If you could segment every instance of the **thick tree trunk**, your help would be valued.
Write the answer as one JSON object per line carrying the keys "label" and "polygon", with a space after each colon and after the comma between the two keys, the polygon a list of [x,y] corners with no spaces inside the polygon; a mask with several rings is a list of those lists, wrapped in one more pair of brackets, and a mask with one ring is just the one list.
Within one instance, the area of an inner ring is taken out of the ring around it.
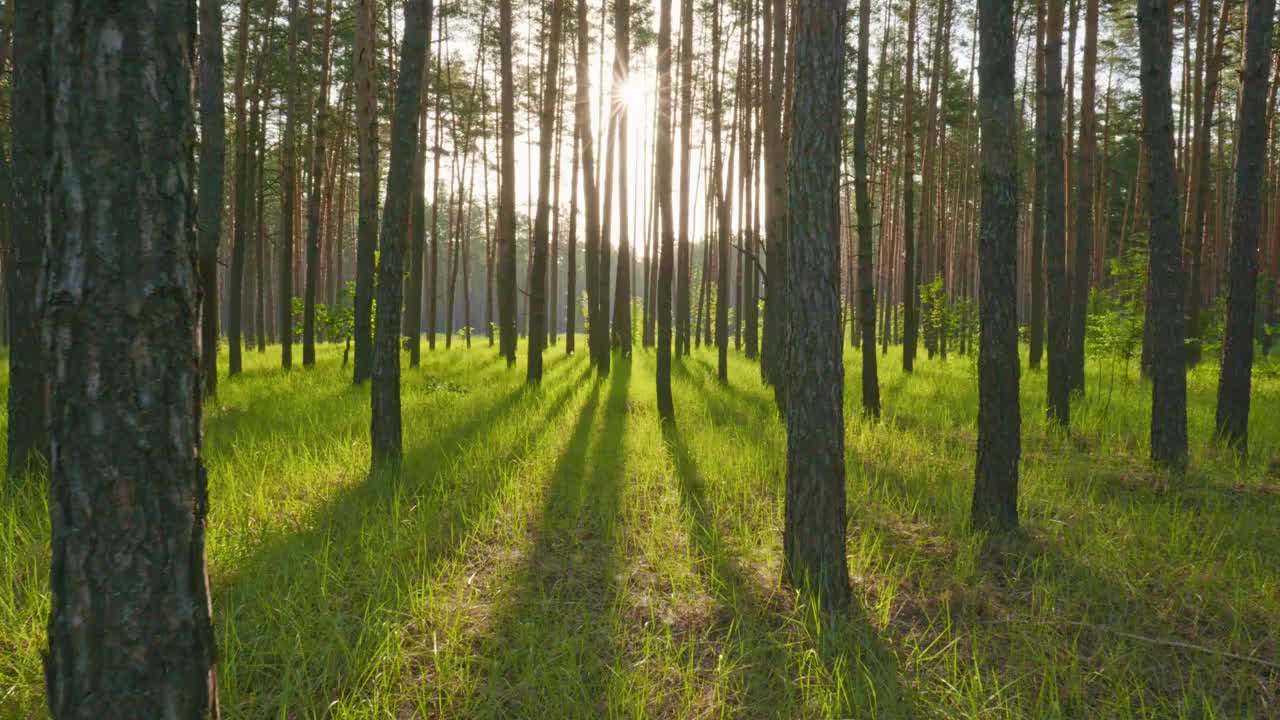
{"label": "thick tree trunk", "polygon": [[799,0],[796,11],[794,129],[791,138],[791,171],[788,185],[789,235],[787,274],[788,311],[787,456],[784,540],[784,577],[794,587],[812,593],[821,607],[830,611],[847,606],[850,598],[845,542],[846,516],[842,346],[840,312],[839,173],[842,128],[845,3],[841,0]]}
{"label": "thick tree trunk", "polygon": [[1227,315],[1217,400],[1216,427],[1219,438],[1236,449],[1242,456],[1247,454],[1251,380],[1257,305],[1258,246],[1262,222],[1262,194],[1266,158],[1267,130],[1266,108],[1271,57],[1270,46],[1276,0],[1248,0],[1244,47],[1242,95],[1239,110],[1236,149],[1236,196],[1233,215],[1229,255]]}
{"label": "thick tree trunk", "polygon": [[225,171],[225,125],[222,14],[222,3],[218,0],[200,0],[199,39],[200,44],[199,83],[201,96],[199,116],[201,130],[198,207],[197,211],[201,340],[200,363],[201,392],[207,397],[216,394],[217,375],[218,323],[218,246],[221,233],[223,209],[223,179]]}
{"label": "thick tree trunk", "polygon": [[378,238],[378,119],[374,67],[377,54],[374,41],[376,0],[355,0],[356,24],[353,76],[357,89],[356,131],[359,172],[356,262],[356,289],[353,308],[354,362],[354,382],[359,385],[369,378],[372,366],[372,335],[371,330],[374,284],[375,260]]}
{"label": "thick tree trunk", "polygon": [[418,122],[429,34],[428,20],[432,13],[432,0],[406,0],[404,15],[405,33],[401,44],[400,73],[391,130],[391,159],[384,219],[380,238],[374,347],[371,381],[371,445],[373,466],[399,461],[402,455],[400,388],[400,335],[403,294],[404,255],[408,232],[414,160],[417,156]]}
{"label": "thick tree trunk", "polygon": [[875,299],[873,281],[873,249],[871,204],[868,183],[867,151],[866,146],[867,103],[870,24],[870,0],[859,0],[859,33],[856,78],[856,105],[854,121],[854,144],[855,186],[858,241],[857,247],[858,267],[858,315],[861,325],[860,331],[862,344],[862,401],[864,412],[875,418],[880,418],[880,398],[875,349]]}
{"label": "thick tree trunk", "polygon": [[[48,185],[48,217],[58,220],[40,234],[50,240],[42,285],[47,327],[44,352],[59,359],[50,374],[48,408],[52,452],[49,497],[52,537],[51,606],[45,667],[50,715],[54,718],[217,718],[215,651],[205,559],[207,484],[201,456],[201,401],[198,346],[199,304],[196,270],[193,75],[194,5],[178,0],[147,3],[94,3],[54,0],[47,3],[48,89],[54,90],[51,132],[58,139],[42,162]],[[150,88],[145,103],[129,93],[142,86]]]}
{"label": "thick tree trunk", "polygon": [[1017,236],[1018,197],[1017,162],[1017,122],[1014,105],[1014,68],[1016,51],[1011,4],[997,0],[979,0],[979,116],[981,125],[980,282],[980,318],[978,444],[971,517],[975,528],[991,531],[1006,531],[1018,527],[1017,501],[1018,467],[1020,452],[1019,362],[1017,314]]}
{"label": "thick tree trunk", "polygon": [[1171,17],[1169,5],[1163,0],[1139,0],[1138,6],[1144,138],[1149,162],[1148,184],[1150,233],[1149,280],[1152,312],[1146,318],[1151,325],[1151,371],[1153,382],[1151,430],[1151,455],[1154,464],[1180,470],[1187,462],[1186,392],[1183,303],[1185,295],[1181,270],[1181,260],[1170,78],[1172,60]]}
{"label": "thick tree trunk", "polygon": [[540,384],[543,373],[543,351],[547,342],[547,274],[552,164],[558,88],[563,0],[554,0],[550,20],[551,26],[545,73],[545,84],[542,102],[539,144],[540,160],[538,182],[538,195],[532,241],[534,245],[530,284],[530,326],[528,344],[527,383]]}

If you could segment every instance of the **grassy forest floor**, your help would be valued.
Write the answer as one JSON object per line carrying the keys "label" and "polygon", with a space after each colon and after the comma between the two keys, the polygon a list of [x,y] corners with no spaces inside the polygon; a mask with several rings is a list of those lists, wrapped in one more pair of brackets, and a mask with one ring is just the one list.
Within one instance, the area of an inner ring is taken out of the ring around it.
{"label": "grassy forest floor", "polygon": [[[404,371],[405,462],[399,474],[368,475],[368,391],[351,387],[335,347],[322,348],[318,369],[282,373],[277,352],[249,353],[246,374],[222,383],[205,423],[212,507],[208,546],[224,718],[582,717],[1187,718],[1280,717],[1280,370],[1274,361],[1256,371],[1251,460],[1243,465],[1209,443],[1216,384],[1214,367],[1196,368],[1189,380],[1192,468],[1175,481],[1146,468],[1149,386],[1110,362],[1090,366],[1089,397],[1072,410],[1077,427],[1069,438],[1045,428],[1043,374],[1023,372],[1022,536],[993,542],[967,529],[975,446],[976,376],[973,360],[923,361],[909,378],[893,350],[880,366],[886,417],[879,425],[860,420],[856,354],[846,361],[850,566],[858,608],[828,625],[779,584],[785,436],[756,366],[731,353],[729,386],[716,382],[713,353],[702,349],[674,366],[677,426],[664,429],[655,414],[653,354],[642,351],[596,383],[584,354],[565,359],[562,344],[548,350],[547,377],[539,390],[525,390],[523,364],[509,372],[482,340],[474,350],[424,351],[423,368]],[[43,717],[42,650],[47,609],[48,519],[43,486],[34,481],[0,495],[0,718]]]}

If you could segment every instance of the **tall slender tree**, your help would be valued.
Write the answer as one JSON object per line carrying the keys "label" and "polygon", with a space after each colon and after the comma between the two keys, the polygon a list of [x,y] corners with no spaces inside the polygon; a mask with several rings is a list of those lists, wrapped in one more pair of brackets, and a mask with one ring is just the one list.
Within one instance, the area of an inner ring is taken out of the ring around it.
{"label": "tall slender tree", "polygon": [[234,92],[235,96],[235,149],[234,166],[232,258],[228,280],[228,351],[229,375],[235,376],[242,371],[243,284],[251,211],[250,143],[251,129],[246,123],[246,78],[249,59],[248,46],[250,19],[250,0],[240,0],[236,43],[237,61]]}
{"label": "tall slender tree", "polygon": [[1062,61],[1063,0],[1047,0],[1045,55],[1045,133],[1043,137],[1046,167],[1045,241],[1048,288],[1048,338],[1047,407],[1048,417],[1065,429],[1069,425],[1069,395],[1070,391],[1068,350],[1070,297],[1066,274],[1065,185],[1063,155],[1063,106]]}
{"label": "tall slender tree", "polygon": [[1032,198],[1030,269],[1029,367],[1036,370],[1041,367],[1045,336],[1045,276],[1044,259],[1046,180],[1047,165],[1045,141],[1046,125],[1045,70],[1046,0],[1036,0],[1035,105],[1034,183]]}
{"label": "tall slender tree", "polygon": [[1152,325],[1151,367],[1152,381],[1151,454],[1154,464],[1178,470],[1185,467],[1187,460],[1186,395],[1183,302],[1185,296],[1181,270],[1181,256],[1171,92],[1172,30],[1171,6],[1163,0],[1138,0],[1137,11],[1140,46],[1140,74],[1143,114],[1143,135],[1148,157],[1149,239],[1149,290],[1153,312],[1146,317]]}
{"label": "tall slender tree", "polygon": [[788,190],[790,248],[787,266],[788,319],[787,448],[784,541],[784,576],[792,586],[812,592],[823,609],[838,609],[848,604],[850,596],[845,537],[846,515],[843,403],[843,370],[840,311],[839,167],[843,121],[843,66],[846,7],[844,0],[798,0],[795,16],[795,86],[792,111],[791,162]]}
{"label": "tall slender tree", "polygon": [[1018,327],[1017,322],[1017,240],[1018,236],[1017,123],[1014,100],[1014,68],[1016,52],[1012,4],[998,0],[979,0],[979,116],[981,136],[981,196],[979,225],[980,315],[978,444],[971,518],[975,528],[1000,532],[1018,527],[1017,498],[1020,433]]}
{"label": "tall slender tree", "polygon": [[321,252],[321,219],[323,186],[326,175],[328,118],[329,112],[328,97],[330,89],[330,64],[329,60],[331,45],[333,0],[325,0],[325,5],[320,57],[321,69],[321,81],[316,100],[315,122],[312,131],[313,154],[310,173],[311,188],[309,194],[307,214],[306,269],[304,296],[303,339],[303,367],[311,367],[315,365],[316,317],[316,306],[320,274]]}
{"label": "tall slender tree", "polygon": [[199,0],[199,82],[201,98],[199,112],[201,134],[197,223],[199,236],[198,251],[201,342],[200,367],[201,389],[206,396],[215,395],[217,382],[218,318],[218,246],[221,233],[223,210],[223,180],[225,169],[225,124],[222,15],[221,0]]}
{"label": "tall slender tree", "polygon": [[277,314],[281,347],[281,365],[285,370],[292,367],[293,315],[292,307],[293,291],[293,266],[297,213],[297,126],[299,85],[297,55],[302,20],[298,7],[298,0],[290,0],[289,7],[287,64],[286,69],[286,90],[285,129],[282,141],[281,178],[281,210],[280,241],[278,245]]}
{"label": "tall slender tree", "polygon": [[515,174],[514,79],[512,63],[512,11],[511,0],[499,0],[499,46],[501,85],[500,157],[501,161],[498,215],[497,223],[499,320],[500,352],[509,367],[515,365],[517,348],[516,233],[515,202]]}
{"label": "tall slender tree", "polygon": [[560,50],[563,25],[563,0],[553,0],[550,20],[551,28],[546,63],[539,144],[540,158],[537,203],[532,241],[534,245],[530,287],[530,327],[528,345],[527,381],[531,384],[541,383],[543,371],[542,353],[547,343],[547,286],[548,242],[551,207],[550,203],[554,137],[557,117]]}
{"label": "tall slender tree", "polygon": [[1067,373],[1069,389],[1074,392],[1085,393],[1085,338],[1087,323],[1094,222],[1096,135],[1095,105],[1096,95],[1096,73],[1098,42],[1098,0],[1085,0],[1085,33],[1081,91],[1079,151],[1077,155],[1076,190],[1075,254],[1071,279],[1072,289]]}
{"label": "tall slender tree", "polygon": [[[141,3],[87,3],[75,0],[39,2],[47,9],[48,90],[59,89],[49,131],[56,139],[41,164],[47,185],[47,222],[39,228],[50,243],[41,286],[45,305],[45,352],[58,359],[49,376],[51,595],[45,672],[50,715],[58,720],[104,716],[139,718],[217,718],[215,654],[205,558],[208,487],[201,455],[201,399],[198,338],[200,315],[196,268],[193,64],[194,5],[182,0]],[[140,87],[148,88],[146,103],[132,95]]]}
{"label": "tall slender tree", "polygon": [[771,28],[769,90],[765,95],[762,123],[765,135],[766,233],[766,268],[764,323],[762,334],[761,363],[762,379],[774,386],[775,405],[781,408],[785,402],[786,312],[785,302],[787,210],[786,149],[782,129],[784,86],[786,74],[785,52],[787,0],[763,0],[771,5]]}
{"label": "tall slender tree", "polygon": [[671,384],[672,338],[672,287],[674,266],[675,236],[671,197],[673,154],[672,150],[671,21],[671,0],[661,0],[659,12],[658,55],[658,106],[656,188],[655,202],[659,213],[661,238],[658,261],[657,312],[657,403],[660,417],[667,421],[674,421],[674,407]]}
{"label": "tall slender tree", "polygon": [[[694,22],[693,17],[693,0],[681,0],[680,82],[680,151],[679,220],[677,260],[677,277],[675,311],[675,351],[677,355],[688,355],[690,348],[690,325],[692,273],[691,268],[690,215],[692,203],[690,161],[692,137],[693,84],[692,67]],[[764,0],[766,6],[772,1]]]}
{"label": "tall slender tree", "polygon": [[1243,455],[1247,453],[1252,361],[1254,350],[1254,328],[1257,321],[1257,288],[1259,236],[1262,223],[1262,194],[1266,160],[1268,80],[1271,61],[1270,45],[1276,0],[1247,0],[1241,98],[1238,112],[1236,150],[1236,198],[1233,212],[1229,255],[1227,315],[1217,399],[1216,428],[1219,437]]}
{"label": "tall slender tree", "polygon": [[877,369],[875,327],[875,299],[873,277],[871,200],[868,185],[868,171],[866,140],[867,128],[868,78],[870,23],[870,0],[860,0],[856,81],[856,104],[854,122],[854,164],[858,243],[857,249],[858,261],[858,314],[862,347],[862,401],[864,412],[875,418],[880,418],[880,397]]}
{"label": "tall slender tree", "polygon": [[400,45],[399,75],[391,128],[391,160],[384,217],[380,238],[373,364],[371,378],[371,444],[373,465],[399,461],[402,455],[402,441],[400,387],[400,336],[403,295],[404,256],[407,239],[415,159],[417,150],[420,107],[429,34],[428,18],[432,15],[431,0],[405,0],[404,21],[405,32]]}
{"label": "tall slender tree", "polygon": [[372,317],[375,263],[378,235],[378,131],[377,92],[374,68],[377,57],[375,38],[376,0],[353,0],[356,26],[353,76],[356,87],[356,128],[359,175],[358,184],[358,210],[356,256],[356,283],[353,307],[354,363],[354,382],[359,385],[369,378],[372,366]]}
{"label": "tall slender tree", "polygon": [[915,165],[914,93],[916,89],[914,81],[917,19],[917,0],[909,0],[908,12],[907,51],[903,103],[902,174],[903,182],[903,239],[904,257],[903,280],[903,369],[907,372],[913,372],[918,342],[919,323],[917,277],[917,247],[915,233]]}
{"label": "tall slender tree", "polygon": [[577,0],[576,25],[577,40],[576,73],[575,123],[580,145],[585,223],[584,241],[585,251],[584,263],[588,313],[589,350],[593,363],[598,361],[597,348],[599,328],[597,307],[598,303],[600,267],[599,263],[601,239],[599,212],[599,199],[590,111],[589,40],[586,0]]}

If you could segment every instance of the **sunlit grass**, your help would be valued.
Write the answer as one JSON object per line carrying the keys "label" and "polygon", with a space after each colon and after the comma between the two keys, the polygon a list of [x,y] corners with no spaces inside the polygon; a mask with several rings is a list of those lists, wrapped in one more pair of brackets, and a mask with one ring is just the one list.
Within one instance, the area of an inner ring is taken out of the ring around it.
{"label": "sunlit grass", "polygon": [[[902,375],[896,352],[881,360],[885,421],[875,425],[860,418],[856,356],[848,365],[849,555],[858,607],[830,624],[779,585],[785,435],[755,365],[731,354],[730,385],[717,383],[714,354],[702,350],[675,365],[676,427],[659,424],[654,399],[653,356],[644,350],[596,382],[584,356],[564,358],[562,345],[548,349],[547,377],[538,389],[525,389],[523,363],[509,371],[489,348],[424,352],[422,369],[404,371],[405,461],[399,473],[368,474],[368,390],[351,387],[336,348],[322,348],[319,368],[281,373],[275,352],[248,354],[245,375],[222,383],[205,422],[212,508],[209,547],[224,715],[229,718],[580,717],[1252,717],[1280,713],[1280,408],[1280,382],[1274,362],[1255,375],[1250,459],[1242,464],[1210,442],[1216,374],[1207,365],[1190,374],[1192,468],[1184,479],[1146,469],[1149,386],[1111,363],[1094,364],[1069,437],[1043,423],[1044,375],[1023,372],[1023,536],[991,542],[967,529],[975,441],[976,389],[972,359],[922,361],[914,378]],[[0,501],[0,718],[39,718],[44,711],[40,658],[47,612],[48,521],[43,488],[33,480]]]}

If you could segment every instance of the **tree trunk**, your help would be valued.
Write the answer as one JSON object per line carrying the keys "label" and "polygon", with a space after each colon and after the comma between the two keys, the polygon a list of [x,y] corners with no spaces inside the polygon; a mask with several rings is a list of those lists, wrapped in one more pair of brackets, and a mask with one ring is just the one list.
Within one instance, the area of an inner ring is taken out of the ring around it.
{"label": "tree trunk", "polygon": [[1017,121],[1014,105],[1014,68],[1016,51],[1011,4],[997,0],[979,0],[979,115],[981,127],[981,190],[979,243],[980,307],[978,444],[971,518],[976,529],[1000,532],[1018,527],[1017,501],[1018,467],[1020,452],[1019,362],[1017,314],[1017,218],[1018,214]]}
{"label": "tree trunk", "polygon": [[589,352],[595,358],[596,344],[590,341],[598,331],[596,314],[594,310],[598,291],[600,231],[599,218],[599,201],[595,168],[594,150],[589,101],[590,94],[588,25],[586,0],[577,0],[576,25],[577,38],[575,123],[581,154],[581,168],[583,183],[583,199],[585,206],[585,280],[587,296],[589,331]]}
{"label": "tree trunk", "polygon": [[901,141],[903,157],[903,246],[904,250],[903,301],[904,326],[903,333],[903,370],[909,373],[914,371],[914,361],[917,350],[919,318],[918,310],[917,267],[917,250],[915,232],[915,201],[914,186],[915,180],[914,83],[917,13],[916,0],[909,0],[906,75],[903,99],[903,137]]}
{"label": "tree trunk", "polygon": [[1031,214],[1031,257],[1029,343],[1029,367],[1036,370],[1041,367],[1045,335],[1045,291],[1044,262],[1046,179],[1047,165],[1045,141],[1046,125],[1046,96],[1045,49],[1046,31],[1045,0],[1036,0],[1036,42],[1035,79],[1036,86],[1034,183]]}
{"label": "tree trunk", "polygon": [[39,321],[41,310],[37,292],[44,255],[43,230],[46,210],[43,186],[43,167],[51,148],[47,110],[50,105],[48,75],[59,68],[48,66],[46,55],[50,50],[50,9],[45,2],[24,2],[14,5],[14,77],[12,101],[13,148],[12,159],[14,193],[12,231],[5,261],[9,329],[9,381],[7,437],[7,470],[11,479],[25,474],[30,460],[47,456],[46,417],[46,376],[42,359]]}
{"label": "tree trunk", "polygon": [[527,383],[540,384],[543,373],[543,351],[547,342],[547,274],[552,164],[558,89],[563,0],[554,0],[550,20],[551,25],[549,47],[546,58],[544,91],[540,118],[538,196],[532,242],[534,246],[530,288],[530,327],[528,345]]}
{"label": "tree trunk", "polygon": [[1069,341],[1067,365],[1067,381],[1069,390],[1083,394],[1085,390],[1085,337],[1087,322],[1094,221],[1094,190],[1096,143],[1096,126],[1095,115],[1098,9],[1098,0],[1083,0],[1086,4],[1084,54],[1083,59],[1080,119],[1080,135],[1075,200],[1076,207],[1075,238],[1075,254],[1071,278],[1072,289]]}
{"label": "tree trunk", "polygon": [[656,191],[655,201],[660,218],[661,246],[659,250],[657,296],[656,300],[657,350],[656,392],[659,416],[666,422],[674,422],[674,407],[671,384],[672,340],[672,286],[674,270],[675,232],[671,200],[673,155],[672,148],[671,27],[671,0],[661,0],[659,12],[658,55],[658,118],[656,144],[657,165],[655,169]]}
{"label": "tree trunk", "polygon": [[[631,279],[632,251],[628,224],[630,187],[628,148],[629,144],[628,121],[628,108],[621,92],[630,75],[630,0],[614,0],[615,76],[613,84],[615,111],[618,115],[618,214],[619,242],[617,258],[612,329],[612,344],[620,349],[622,357],[630,356],[632,342],[631,300],[632,296]],[[607,286],[604,297],[608,296]]]}
{"label": "tree trunk", "polygon": [[1048,286],[1048,335],[1047,410],[1049,418],[1063,428],[1069,427],[1069,402],[1070,382],[1068,351],[1070,297],[1066,274],[1065,184],[1063,156],[1063,107],[1062,58],[1063,0],[1048,0],[1045,52],[1045,152],[1046,174],[1046,263]]}
{"label": "tree trunk", "polygon": [[1227,314],[1217,400],[1216,427],[1219,438],[1243,455],[1247,455],[1251,379],[1254,345],[1254,330],[1257,319],[1257,288],[1259,236],[1262,225],[1262,193],[1267,152],[1266,108],[1271,56],[1270,49],[1275,0],[1248,0],[1242,80],[1242,93],[1238,117],[1238,136],[1236,146],[1236,193],[1229,254]]}
{"label": "tree trunk", "polygon": [[766,264],[768,275],[765,287],[764,321],[761,354],[761,379],[774,386],[775,404],[781,409],[785,393],[786,323],[787,313],[785,292],[786,266],[787,199],[786,195],[787,149],[783,141],[782,124],[782,101],[784,96],[786,23],[786,0],[763,0],[772,4],[772,25],[769,91],[766,95],[762,121],[764,125],[766,153],[765,161],[766,195]]}
{"label": "tree trunk", "polygon": [[1171,18],[1168,3],[1163,0],[1139,0],[1137,10],[1141,57],[1141,82],[1143,109],[1143,133],[1148,156],[1149,234],[1149,281],[1152,311],[1146,321],[1152,324],[1151,365],[1153,382],[1151,432],[1151,456],[1154,464],[1178,470],[1185,468],[1187,460],[1186,395],[1183,302],[1185,296],[1181,271],[1181,261],[1170,78],[1172,59]]}
{"label": "tree trunk", "polygon": [[571,157],[571,188],[568,232],[566,246],[566,259],[567,265],[566,276],[565,313],[565,349],[566,355],[573,355],[575,351],[576,337],[576,321],[578,309],[577,300],[577,220],[579,173],[579,151],[580,139],[578,127],[575,119],[574,134],[574,144]]}
{"label": "tree trunk", "polygon": [[359,200],[356,257],[356,286],[353,323],[354,347],[354,382],[359,385],[369,378],[372,366],[372,335],[371,330],[374,284],[375,260],[378,238],[378,119],[374,67],[376,59],[375,34],[376,0],[356,0],[356,22],[353,76],[356,86],[357,108],[357,145],[359,170],[358,193]]}
{"label": "tree trunk", "polygon": [[231,269],[228,281],[228,300],[229,304],[228,325],[229,377],[239,374],[242,370],[243,276],[250,215],[250,200],[251,186],[249,176],[250,150],[250,132],[246,122],[246,96],[245,85],[248,61],[249,0],[240,0],[238,17],[237,42],[237,64],[235,82],[235,122],[236,142],[234,164],[234,209]]}
{"label": "tree trunk", "polygon": [[715,0],[712,33],[712,117],[713,167],[716,202],[717,275],[716,288],[715,337],[718,354],[718,377],[721,383],[728,383],[727,361],[728,339],[729,272],[730,216],[727,198],[730,190],[726,185],[732,182],[731,176],[726,178],[721,138],[722,134],[722,84],[720,76],[721,46],[721,0]]}
{"label": "tree trunk", "polygon": [[[692,140],[693,90],[692,64],[694,23],[693,18],[693,0],[681,0],[680,85],[680,119],[681,127],[678,246],[676,259],[678,280],[675,291],[675,355],[688,355],[690,350],[690,315],[691,311],[692,255],[690,237],[691,207],[693,199],[691,195],[690,158]],[[767,7],[772,0],[764,0]]]}
{"label": "tree trunk", "polygon": [[500,354],[505,358],[508,368],[516,363],[517,333],[516,246],[514,128],[514,80],[512,66],[512,15],[511,0],[499,0],[499,43],[501,86],[501,174],[497,228],[499,258],[498,269],[499,320],[500,328]]}
{"label": "tree trunk", "polygon": [[402,455],[400,388],[400,336],[403,289],[404,252],[407,239],[413,180],[413,166],[416,158],[421,97],[432,10],[431,0],[406,0],[404,15],[405,32],[401,45],[400,72],[391,129],[391,158],[384,218],[380,238],[374,347],[371,380],[371,444],[373,465],[398,462]]}
{"label": "tree trunk", "polygon": [[862,403],[865,412],[876,419],[880,418],[880,399],[875,347],[875,299],[873,282],[872,233],[871,203],[868,188],[868,174],[866,141],[868,73],[870,26],[870,0],[859,0],[859,33],[856,78],[856,105],[854,121],[854,142],[855,186],[858,240],[858,309],[862,346]]}
{"label": "tree trunk", "polygon": [[313,154],[310,175],[311,183],[307,214],[306,266],[303,327],[303,367],[315,366],[316,304],[320,274],[321,204],[324,178],[327,174],[326,161],[326,151],[330,73],[331,20],[333,0],[326,0],[320,59],[321,67],[321,82],[316,102],[317,107],[313,132]]}
{"label": "tree trunk", "polygon": [[799,0],[796,12],[794,122],[790,152],[792,160],[788,186],[789,234],[787,273],[788,312],[787,455],[784,540],[784,577],[793,587],[812,593],[821,608],[832,611],[846,606],[850,599],[845,540],[846,518],[842,343],[840,314],[839,171],[843,122],[843,72],[845,3],[840,0]]}
{"label": "tree trunk", "polygon": [[199,113],[200,127],[200,169],[197,220],[198,231],[200,322],[200,374],[202,395],[210,397],[216,394],[217,375],[218,325],[218,246],[221,233],[223,210],[223,179],[225,171],[225,125],[222,14],[222,3],[218,0],[200,0],[199,9],[199,84],[201,96]]}
{"label": "tree trunk", "polygon": [[[57,89],[50,133],[58,139],[41,163],[47,179],[47,217],[58,221],[42,227],[50,245],[42,283],[47,325],[44,352],[59,360],[51,370],[48,401],[52,453],[49,498],[52,538],[51,603],[45,669],[50,715],[57,719],[112,717],[217,718],[215,650],[205,558],[207,479],[201,456],[201,407],[196,270],[193,74],[194,4],[175,0],[147,3],[86,3],[68,0],[40,3],[49,13],[19,14],[24,32],[39,17],[48,46],[48,89]],[[147,103],[129,93],[148,86]]]}

